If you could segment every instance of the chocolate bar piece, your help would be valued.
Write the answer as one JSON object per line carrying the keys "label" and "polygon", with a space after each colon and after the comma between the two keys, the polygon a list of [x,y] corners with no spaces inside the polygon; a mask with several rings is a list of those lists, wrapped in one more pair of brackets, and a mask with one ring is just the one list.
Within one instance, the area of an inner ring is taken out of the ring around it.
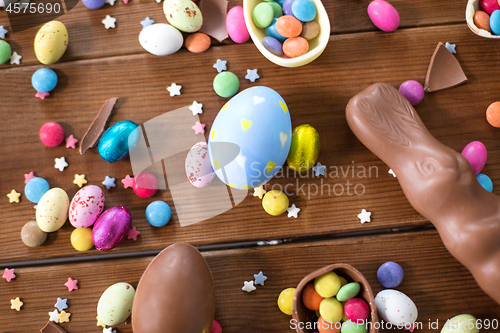
{"label": "chocolate bar piece", "polygon": [[107,100],[100,110],[98,114],[91,124],[81,141],[80,148],[80,154],[84,153],[90,148],[94,147],[103,132],[107,122],[110,116],[114,106],[118,98],[112,98]]}

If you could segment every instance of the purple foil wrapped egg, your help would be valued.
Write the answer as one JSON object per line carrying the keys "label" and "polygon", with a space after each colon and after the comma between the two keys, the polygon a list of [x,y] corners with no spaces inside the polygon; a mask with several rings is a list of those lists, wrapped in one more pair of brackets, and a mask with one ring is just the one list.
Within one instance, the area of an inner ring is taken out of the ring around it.
{"label": "purple foil wrapped egg", "polygon": [[126,238],[131,226],[131,222],[132,218],[130,213],[124,206],[116,206],[105,211],[96,221],[92,231],[92,237],[95,247],[99,250],[104,251],[109,250],[117,246]]}

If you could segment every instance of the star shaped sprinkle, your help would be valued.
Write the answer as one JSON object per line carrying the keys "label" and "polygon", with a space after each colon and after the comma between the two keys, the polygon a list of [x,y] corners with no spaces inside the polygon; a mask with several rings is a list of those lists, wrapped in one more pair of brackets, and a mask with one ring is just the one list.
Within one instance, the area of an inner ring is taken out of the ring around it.
{"label": "star shaped sprinkle", "polygon": [[147,17],[142,21],[140,22],[143,27],[143,29],[155,23],[156,22],[148,17]]}
{"label": "star shaped sprinkle", "polygon": [[41,99],[42,100],[43,100],[51,94],[48,92],[44,92],[46,93],[38,92],[38,90],[35,96],[36,97]]}
{"label": "star shaped sprinkle", "polygon": [[10,193],[6,195],[9,199],[9,202],[12,203],[19,203],[20,200],[19,199],[21,195],[22,194],[17,192],[13,189]]}
{"label": "star shaped sprinkle", "polygon": [[137,240],[137,236],[141,233],[140,232],[136,230],[136,227],[134,227],[130,229],[127,235],[127,239],[133,239],[135,241]]}
{"label": "star shaped sprinkle", "polygon": [[198,120],[195,125],[192,128],[197,136],[197,134],[204,134],[205,132],[204,128],[205,128],[206,125],[205,124],[201,124]]}
{"label": "star shaped sprinkle", "polygon": [[98,316],[96,316],[97,323],[96,326],[100,326],[105,328],[107,326],[103,323],[102,323]]}
{"label": "star shaped sprinkle", "polygon": [[396,175],[392,169],[389,169],[388,173],[392,175],[394,177],[396,177]]}
{"label": "star shaped sprinkle", "polygon": [[255,284],[255,285],[259,284],[263,286],[264,286],[264,281],[268,279],[267,278],[263,273],[261,270],[258,274],[254,274]]}
{"label": "star shaped sprinkle", "polygon": [[247,69],[247,76],[246,74],[245,79],[250,80],[252,83],[256,81],[255,80],[260,78],[260,77],[257,73],[257,69],[252,69],[254,70]]}
{"label": "star shaped sprinkle", "polygon": [[172,83],[171,86],[170,86],[166,88],[169,92],[172,97],[177,95],[181,95],[180,91],[182,87],[183,86],[178,85],[174,83]]}
{"label": "star shaped sprinkle", "polygon": [[157,3],[161,3],[162,0],[156,0]]}
{"label": "star shaped sprinkle", "polygon": [[255,188],[254,187],[254,191],[253,196],[255,197],[259,197],[259,199],[262,199],[264,194],[266,193],[266,190],[265,190],[263,185],[260,186]]}
{"label": "star shaped sprinkle", "polygon": [[189,108],[192,112],[193,116],[197,115],[198,114],[202,114],[203,112],[202,110],[203,104],[199,103],[195,101],[193,101],[193,103]]}
{"label": "star shaped sprinkle", "polygon": [[455,51],[456,44],[451,44],[447,42],[446,42],[445,46],[448,51],[449,51],[453,54],[456,54],[456,49]]}
{"label": "star shaped sprinkle", "polygon": [[25,180],[24,184],[25,182],[25,184],[30,180],[35,177],[33,170],[32,172],[31,172],[28,174],[24,174]]}
{"label": "star shaped sprinkle", "polygon": [[126,175],[126,177],[120,181],[124,184],[124,188],[126,188],[133,187],[135,184],[135,179],[131,177],[128,175]]}
{"label": "star shaped sprinkle", "polygon": [[10,300],[11,304],[11,309],[15,309],[16,311],[20,311],[21,307],[23,306],[23,302],[22,301],[21,302],[19,297]]}
{"label": "star shaped sprinkle", "polygon": [[59,322],[61,323],[68,322],[70,321],[69,316],[70,318],[71,314],[72,313],[66,312],[63,310],[56,316],[59,318]]}
{"label": "star shaped sprinkle", "polygon": [[109,190],[111,188],[116,186],[115,181],[117,179],[106,176],[105,180],[101,183],[106,186],[107,190]]}
{"label": "star shaped sprinkle", "polygon": [[85,178],[85,174],[75,174],[74,178],[73,183],[74,184],[78,185],[80,188],[85,184],[87,184],[87,180]]}
{"label": "star shaped sprinkle", "polygon": [[291,217],[297,218],[299,213],[301,209],[295,206],[295,204],[292,204],[292,206],[287,208],[288,215],[289,219]]}
{"label": "star shaped sprinkle", "polygon": [[371,222],[370,215],[371,217],[371,212],[368,212],[364,209],[362,209],[361,213],[356,216],[360,219],[361,224],[364,224],[366,222]]}
{"label": "star shaped sprinkle", "polygon": [[49,315],[49,321],[53,321],[54,322],[59,323],[59,316],[58,318],[59,313],[57,309],[56,309],[53,311],[48,313]]}
{"label": "star shaped sprinkle", "polygon": [[1,276],[4,278],[9,282],[16,277],[15,272],[14,274],[15,269],[11,269],[5,268],[4,274]]}
{"label": "star shaped sprinkle", "polygon": [[23,57],[16,52],[15,52],[11,55],[10,59],[10,63],[11,65],[15,64],[20,65],[20,61],[22,58]]}
{"label": "star shaped sprinkle", "polygon": [[242,290],[245,291],[250,292],[255,290],[256,289],[254,285],[254,281],[249,281],[251,282],[245,281],[244,282],[244,287],[242,287]]}
{"label": "star shaped sprinkle", "polygon": [[4,39],[6,34],[8,31],[2,26],[0,26],[0,38]]}
{"label": "star shaped sprinkle", "polygon": [[112,330],[112,327],[108,327],[110,328],[103,328],[103,333],[116,333],[116,330]]}
{"label": "star shaped sprinkle", "polygon": [[115,27],[116,18],[114,18],[109,15],[106,16],[106,17],[102,22],[105,26],[106,29],[112,28],[116,28]]}
{"label": "star shaped sprinkle", "polygon": [[62,158],[55,158],[55,168],[61,170],[59,171],[63,171],[66,166],[67,168],[68,164],[65,159],[65,157],[60,157]]}
{"label": "star shaped sprinkle", "polygon": [[115,4],[116,0],[106,0],[105,3],[107,3],[111,5],[112,6]]}
{"label": "star shaped sprinkle", "polygon": [[315,166],[312,168],[315,173],[315,176],[318,177],[320,175],[325,175],[326,166],[321,164],[320,162],[317,162],[316,166]]}
{"label": "star shaped sprinkle", "polygon": [[70,135],[69,137],[65,139],[66,143],[66,148],[71,148],[75,149],[76,148],[75,146],[78,141],[73,135]]}
{"label": "star shaped sprinkle", "polygon": [[68,289],[69,293],[70,292],[73,290],[77,290],[78,288],[78,284],[77,286],[78,280],[75,280],[70,277],[69,277],[67,282],[64,284]]}
{"label": "star shaped sprinkle", "polygon": [[122,1],[126,4],[128,4],[129,0],[124,0]]}
{"label": "star shaped sprinkle", "polygon": [[217,59],[217,61],[213,66],[213,68],[217,69],[218,73],[223,72],[221,71],[227,70],[227,61],[223,60]]}
{"label": "star shaped sprinkle", "polygon": [[67,299],[62,299],[58,297],[57,300],[56,304],[54,306],[60,311],[64,310],[64,309],[68,308],[67,301]]}

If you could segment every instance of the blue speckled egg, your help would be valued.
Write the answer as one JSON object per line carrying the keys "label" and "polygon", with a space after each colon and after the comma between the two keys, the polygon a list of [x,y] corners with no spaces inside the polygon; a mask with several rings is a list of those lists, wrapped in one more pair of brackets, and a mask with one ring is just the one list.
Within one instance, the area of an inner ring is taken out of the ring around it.
{"label": "blue speckled egg", "polygon": [[106,130],[106,131],[102,136],[99,142],[98,149],[100,156],[106,161],[112,163],[120,160],[126,157],[129,153],[129,151],[135,149],[140,137],[140,130],[139,125],[131,121],[127,120],[118,122]]}
{"label": "blue speckled egg", "polygon": [[40,199],[50,188],[49,183],[44,179],[39,177],[35,177],[31,179],[26,183],[24,190],[25,195],[28,200],[34,203],[38,203]]}
{"label": "blue speckled egg", "polygon": [[32,85],[37,92],[46,93],[52,91],[56,86],[58,81],[58,77],[56,73],[52,69],[46,68],[41,68],[35,72],[32,76]]}
{"label": "blue speckled egg", "polygon": [[209,153],[212,166],[217,176],[225,183],[233,188],[244,189],[249,189],[260,186],[276,175],[285,161],[290,150],[291,138],[291,118],[286,104],[282,97],[273,89],[262,86],[255,86],[241,92],[228,101],[219,112],[213,123],[209,136]]}

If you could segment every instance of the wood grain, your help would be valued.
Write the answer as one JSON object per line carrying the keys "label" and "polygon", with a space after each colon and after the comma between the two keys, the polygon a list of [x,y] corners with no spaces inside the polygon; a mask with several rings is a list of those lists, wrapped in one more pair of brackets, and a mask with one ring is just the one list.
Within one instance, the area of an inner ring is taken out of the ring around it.
{"label": "wood grain", "polygon": [[[64,188],[71,198],[78,189],[72,182],[75,173],[85,173],[89,183],[101,186],[106,175],[117,178],[117,187],[106,192],[106,208],[122,204],[132,212],[134,226],[142,232],[137,242],[127,240],[113,252],[160,249],[166,244],[181,241],[202,245],[295,237],[426,224],[426,220],[414,211],[405,198],[396,179],[387,173],[388,169],[356,139],[348,127],[344,115],[344,108],[350,98],[373,82],[385,81],[395,86],[408,79],[423,81],[430,57],[438,41],[454,40],[457,44],[457,57],[469,79],[468,83],[453,89],[427,94],[417,110],[430,132],[445,144],[459,151],[469,142],[480,139],[489,150],[489,158],[484,171],[496,184],[500,178],[497,130],[488,125],[484,116],[486,107],[498,98],[497,88],[500,78],[490,73],[499,63],[491,42],[473,35],[464,24],[450,26],[410,29],[388,34],[370,32],[350,35],[333,36],[324,54],[310,65],[295,69],[279,68],[265,60],[251,44],[214,47],[202,54],[191,54],[184,50],[165,59],[145,54],[61,63],[52,66],[59,76],[60,82],[50,97],[44,101],[35,98],[30,82],[31,73],[40,66],[13,68],[0,71],[0,81],[9,83],[8,94],[2,97],[1,110],[5,114],[0,131],[4,144],[0,146],[1,172],[0,193],[7,194],[13,189],[23,192],[23,174],[33,171],[39,176],[46,178],[51,186]],[[260,206],[260,201],[250,194],[238,207],[204,222],[181,229],[175,215],[165,228],[154,228],[147,223],[144,213],[146,206],[154,200],[163,199],[172,205],[170,190],[161,191],[152,199],[142,199],[123,187],[120,180],[132,172],[128,159],[112,164],[104,162],[94,148],[82,156],[73,149],[44,147],[39,141],[38,130],[46,121],[56,121],[62,124],[68,134],[81,138],[104,101],[111,97],[120,97],[110,123],[128,119],[140,124],[161,114],[190,104],[195,100],[205,105],[200,121],[210,127],[218,111],[226,101],[213,93],[212,80],[216,73],[211,65],[220,57],[228,60],[228,68],[240,78],[241,90],[254,85],[265,85],[277,90],[289,104],[293,127],[307,123],[318,129],[322,144],[319,161],[328,167],[329,177],[305,177],[288,173],[286,168],[269,184],[284,187],[289,184],[290,201],[302,209],[298,219],[268,216]],[[57,233],[50,234],[47,243],[40,248],[30,249],[23,245],[19,236],[20,228],[34,217],[33,205],[23,196],[20,204],[10,204],[5,196],[1,203],[3,231],[0,255],[0,261],[10,261],[93,254],[98,252],[78,253],[71,248],[69,238],[72,228],[68,223]],[[243,79],[247,68],[258,68],[261,77],[255,84]],[[356,216],[364,208],[372,212],[372,222],[361,226]],[[181,96],[170,97],[165,89],[173,82],[183,86]],[[54,169],[54,158],[66,156],[69,167],[62,172]],[[363,195],[353,194],[355,184],[362,184],[365,190]],[[372,166],[372,176],[357,173],[364,168],[368,171]],[[349,181],[351,192],[347,193]]]}
{"label": "wood grain", "polygon": [[[70,37],[68,49],[61,61],[66,61],[78,59],[98,58],[139,53],[145,53],[138,41],[138,36],[142,28],[140,23],[147,15],[157,22],[167,23],[161,5],[152,0],[135,0],[126,5],[121,1],[117,1],[114,6],[107,5],[97,10],[88,10],[81,1],[73,10],[57,19],[66,25]],[[415,2],[400,0],[390,1],[399,12],[401,19],[401,28],[465,22],[465,4],[458,2],[447,3],[440,1],[426,0]],[[344,33],[377,30],[368,17],[366,9],[371,0],[329,0],[323,2],[330,19],[332,33]],[[14,34],[8,34],[6,40],[11,44],[12,49],[23,56],[21,65],[39,64],[34,54],[33,47],[33,41],[39,26]],[[107,15],[111,15],[117,19],[116,28],[107,30],[101,22]],[[4,25],[10,31],[6,11],[0,11],[0,25]],[[228,7],[242,6],[242,0],[231,0]],[[235,44],[227,39],[223,44]],[[0,66],[0,69],[12,66],[9,64]],[[212,40],[213,45],[219,45],[218,41]]]}
{"label": "wood grain", "polygon": [[[381,264],[387,261],[396,261],[403,267],[405,274],[403,282],[397,289],[411,297],[419,310],[418,321],[424,326],[419,332],[439,332],[447,319],[462,313],[469,313],[480,319],[500,319],[500,306],[482,292],[466,269],[448,254],[435,231],[384,236],[302,243],[269,247],[209,252],[202,253],[209,264],[214,279],[216,294],[216,319],[221,323],[224,332],[290,332],[290,318],[280,312],[276,304],[277,298],[282,289],[296,286],[304,276],[316,269],[332,263],[349,263],[365,275],[375,294],[383,289],[376,278],[376,271]],[[102,332],[101,328],[95,326],[96,308],[100,295],[110,285],[119,282],[127,282],[136,287],[142,273],[152,257],[30,268],[16,269],[17,278],[9,283],[0,281],[0,315],[2,319],[2,332],[36,332],[48,321],[48,312],[53,310],[58,297],[67,298],[72,321],[61,324],[69,333]],[[250,281],[261,270],[268,278],[263,286],[258,286],[255,291],[248,293],[242,291],[243,281]],[[20,313],[10,309],[9,300],[18,296],[25,303]],[[69,293],[64,284],[70,276],[78,280],[79,289]],[[120,333],[132,332],[130,323],[115,326]],[[429,323],[438,322],[439,329],[429,329]],[[393,329],[380,332],[404,332]],[[480,332],[495,332],[491,329]]]}

